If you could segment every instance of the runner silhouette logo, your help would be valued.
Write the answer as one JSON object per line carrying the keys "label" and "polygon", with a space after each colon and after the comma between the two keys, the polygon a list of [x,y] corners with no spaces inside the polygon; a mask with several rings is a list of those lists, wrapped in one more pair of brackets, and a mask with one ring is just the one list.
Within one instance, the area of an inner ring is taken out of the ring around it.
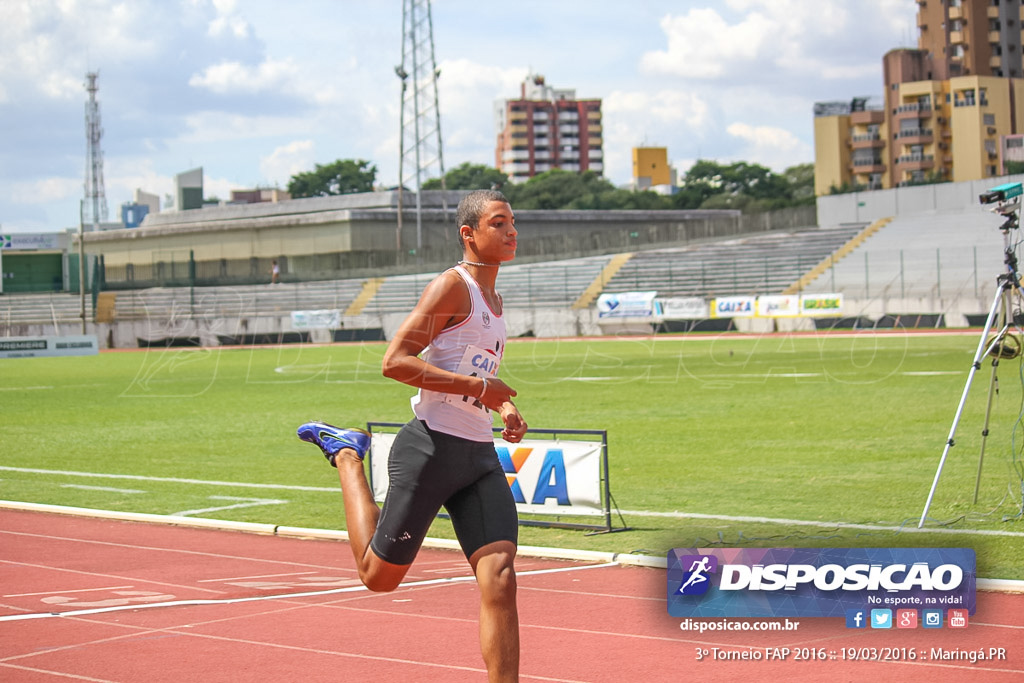
{"label": "runner silhouette logo", "polygon": [[718,568],[718,557],[711,555],[691,555],[680,557],[680,566],[687,568],[684,574],[682,583],[677,593],[681,595],[701,595],[706,593],[711,584],[710,575],[716,572]]}

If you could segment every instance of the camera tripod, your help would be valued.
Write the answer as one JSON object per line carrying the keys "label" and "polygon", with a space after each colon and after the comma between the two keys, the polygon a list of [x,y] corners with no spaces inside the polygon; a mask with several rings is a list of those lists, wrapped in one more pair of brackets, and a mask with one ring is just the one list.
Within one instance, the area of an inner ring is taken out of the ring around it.
{"label": "camera tripod", "polygon": [[[954,438],[974,377],[986,356],[992,355],[992,368],[983,428],[974,498],[974,503],[977,503],[982,468],[994,394],[998,391],[998,380],[997,371],[1000,359],[1012,359],[1021,353],[1020,341],[1010,333],[1011,327],[1018,326],[1022,320],[1020,312],[1024,305],[1024,292],[1021,288],[1016,256],[1010,244],[1009,231],[1018,227],[1016,211],[1009,213],[1000,229],[1003,235],[1005,272],[997,277],[997,287],[966,382],[918,527],[923,527],[949,451],[955,444]],[[1018,305],[1018,316],[1013,315],[1013,303],[1016,294]],[[992,331],[998,328],[998,332],[992,335]]]}

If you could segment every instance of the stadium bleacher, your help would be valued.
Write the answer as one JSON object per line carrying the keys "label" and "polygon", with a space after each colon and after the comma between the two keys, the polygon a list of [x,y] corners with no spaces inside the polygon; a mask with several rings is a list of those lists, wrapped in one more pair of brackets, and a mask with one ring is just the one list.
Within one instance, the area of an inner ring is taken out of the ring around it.
{"label": "stadium bleacher", "polygon": [[[837,292],[856,299],[929,297],[952,299],[960,296],[987,297],[993,295],[996,277],[1003,272],[1004,251],[1000,217],[976,206],[962,211],[933,212],[896,217],[842,260],[838,261],[805,289],[809,292]],[[1021,239],[1018,230],[1012,230],[1010,236],[1013,241]]]}
{"label": "stadium bleacher", "polygon": [[657,291],[660,297],[713,297],[735,295],[774,294],[780,292],[858,233],[864,225],[854,225],[828,229],[818,229],[753,236],[748,238],[676,248],[661,249],[637,253],[604,287],[606,293],[619,293],[631,291]]}
{"label": "stadium bleacher", "polygon": [[[592,305],[592,294],[656,290],[660,298],[774,294],[793,290],[795,282],[808,293],[838,292],[851,299],[990,296],[997,276],[1004,270],[1003,218],[976,206],[961,210],[899,216],[871,232],[862,224],[754,234],[743,238],[628,253],[506,265],[500,271],[497,282],[507,308],[561,310]],[[96,311],[110,321],[171,321],[202,318],[263,319],[283,318],[298,310],[339,310],[348,315],[362,315],[373,327],[389,316],[410,311],[436,272],[388,277],[237,286],[158,288],[103,292]],[[0,299],[0,335],[16,335],[28,325],[47,330],[81,321],[79,295],[67,293],[5,294]],[[812,280],[814,267],[844,253]],[[87,297],[87,317],[92,322],[92,296]],[[1016,244],[1018,230],[1007,231],[1007,237]]]}

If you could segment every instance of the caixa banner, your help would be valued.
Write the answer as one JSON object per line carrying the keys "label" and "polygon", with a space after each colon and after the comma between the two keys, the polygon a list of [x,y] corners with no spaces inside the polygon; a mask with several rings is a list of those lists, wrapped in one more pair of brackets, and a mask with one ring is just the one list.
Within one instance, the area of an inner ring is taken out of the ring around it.
{"label": "caixa banner", "polygon": [[966,609],[971,614],[975,613],[976,559],[973,549],[955,548],[842,548],[828,549],[786,548],[738,548],[686,549],[677,548],[668,552],[667,575],[667,607],[672,617],[844,617],[848,610],[908,608],[913,609]]}
{"label": "caixa banner", "polygon": [[[602,501],[602,443],[561,439],[527,439],[512,445],[496,437],[495,448],[519,511],[533,513],[563,515],[607,515],[607,510]],[[383,501],[388,485],[387,461],[396,434],[373,430],[369,457],[371,487],[376,501]]]}

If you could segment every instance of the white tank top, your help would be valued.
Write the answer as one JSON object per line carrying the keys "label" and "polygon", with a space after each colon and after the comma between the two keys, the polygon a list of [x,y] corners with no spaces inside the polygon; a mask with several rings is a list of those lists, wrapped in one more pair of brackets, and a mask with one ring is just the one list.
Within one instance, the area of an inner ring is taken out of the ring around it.
{"label": "white tank top", "polygon": [[[466,283],[470,294],[471,308],[469,316],[462,322],[441,332],[421,354],[423,361],[442,369],[460,374],[490,378],[497,375],[506,342],[506,328],[502,316],[493,312],[484,298],[480,286],[464,268],[457,266],[452,270],[460,275]],[[413,413],[433,430],[478,442],[489,442],[493,440],[491,411],[475,398],[456,393],[448,393],[421,389],[411,400]]]}

